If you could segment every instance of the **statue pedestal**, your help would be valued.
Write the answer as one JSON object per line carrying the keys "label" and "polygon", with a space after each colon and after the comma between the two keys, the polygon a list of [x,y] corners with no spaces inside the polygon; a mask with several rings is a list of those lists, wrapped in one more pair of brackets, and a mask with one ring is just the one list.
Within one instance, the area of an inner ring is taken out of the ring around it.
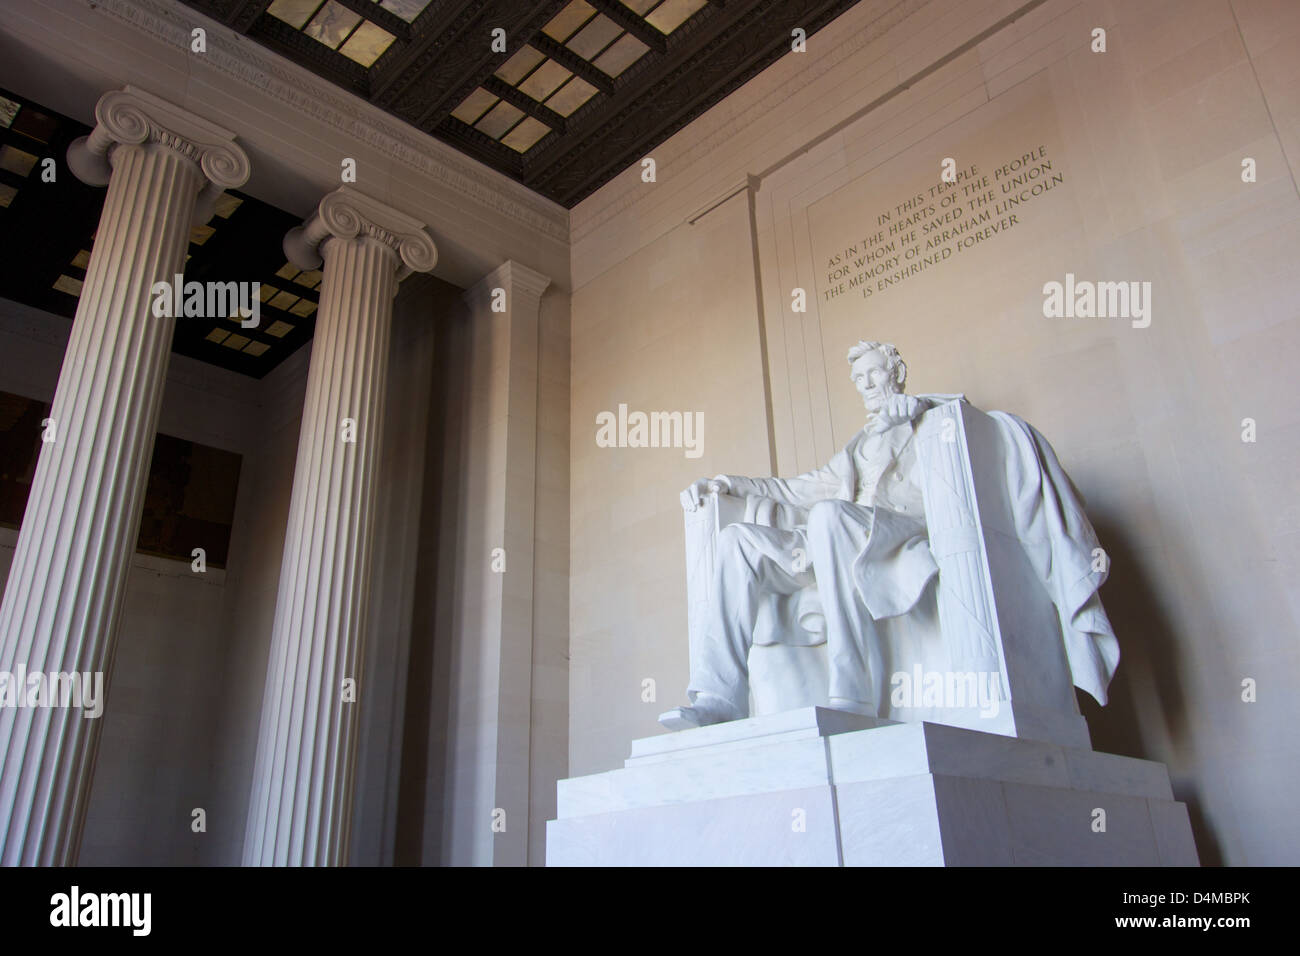
{"label": "statue pedestal", "polygon": [[721,865],[785,866],[1016,865],[1199,865],[1185,805],[1174,800],[1164,764],[931,723],[896,723],[812,707],[637,740],[623,769],[559,781],[557,819],[547,824],[547,865],[640,866]]}

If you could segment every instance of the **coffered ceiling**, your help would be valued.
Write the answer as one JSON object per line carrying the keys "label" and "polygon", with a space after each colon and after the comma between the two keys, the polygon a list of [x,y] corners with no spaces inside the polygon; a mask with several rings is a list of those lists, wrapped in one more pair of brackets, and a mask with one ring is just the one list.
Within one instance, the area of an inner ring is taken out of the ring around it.
{"label": "coffered ceiling", "polygon": [[810,37],[855,0],[391,0],[185,0],[187,5],[240,32],[566,207],[573,206],[790,49],[793,29],[800,28]]}

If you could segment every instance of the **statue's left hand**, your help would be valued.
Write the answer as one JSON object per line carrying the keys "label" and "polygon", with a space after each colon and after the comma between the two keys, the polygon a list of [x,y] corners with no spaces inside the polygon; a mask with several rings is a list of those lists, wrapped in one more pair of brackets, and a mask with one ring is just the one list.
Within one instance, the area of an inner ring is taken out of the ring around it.
{"label": "statue's left hand", "polygon": [[915,419],[922,410],[922,403],[915,397],[901,392],[888,397],[880,416],[891,426]]}

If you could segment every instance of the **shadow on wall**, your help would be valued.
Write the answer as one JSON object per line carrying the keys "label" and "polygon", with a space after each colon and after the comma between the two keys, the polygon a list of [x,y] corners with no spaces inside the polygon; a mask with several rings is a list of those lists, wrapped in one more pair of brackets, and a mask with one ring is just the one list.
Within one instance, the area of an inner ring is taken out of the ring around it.
{"label": "shadow on wall", "polygon": [[[1196,766],[1195,743],[1189,728],[1186,698],[1180,682],[1180,650],[1173,629],[1152,597],[1159,593],[1146,576],[1141,558],[1133,551],[1120,526],[1093,518],[1094,528],[1111,561],[1111,573],[1101,592],[1102,601],[1120,644],[1121,662],[1109,690],[1109,704],[1102,708],[1087,694],[1076,690],[1081,712],[1088,722],[1094,750],[1170,763],[1174,797],[1187,805],[1201,865],[1223,866],[1222,850],[1202,811],[1200,796],[1190,778],[1176,778],[1172,768]],[[1141,701],[1153,701],[1156,709],[1139,707]]]}
{"label": "shadow on wall", "polygon": [[444,777],[447,766],[451,697],[453,610],[458,568],[455,544],[465,534],[463,513],[464,489],[459,486],[468,470],[463,443],[467,430],[469,371],[463,357],[469,354],[469,318],[458,302],[448,302],[446,312],[437,320],[424,473],[426,479],[420,525],[405,714],[394,862],[398,866],[440,865],[448,853],[443,844],[446,797]]}

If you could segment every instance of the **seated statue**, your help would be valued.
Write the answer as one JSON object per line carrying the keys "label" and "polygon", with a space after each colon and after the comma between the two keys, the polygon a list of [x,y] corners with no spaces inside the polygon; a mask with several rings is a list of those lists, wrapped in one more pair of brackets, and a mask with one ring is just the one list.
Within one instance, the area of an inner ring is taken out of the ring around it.
{"label": "seated statue", "polygon": [[[917,425],[926,412],[961,396],[916,396],[905,394],[906,366],[894,345],[863,341],[848,350],[851,378],[868,412],[866,424],[827,465],[792,479],[721,476],[696,481],[680,494],[685,511],[694,513],[711,493],[747,499],[746,519],[726,525],[717,534],[708,591],[711,596],[698,627],[700,645],[692,647],[688,705],[668,712],[659,719],[668,729],[683,729],[739,719],[749,715],[749,656],[765,605],[787,608],[789,644],[827,644],[830,707],[867,716],[881,716],[884,680],[880,629],[889,619],[909,614],[925,596],[944,586],[929,535],[923,466],[918,460]],[[1005,467],[1007,511],[1021,546],[1013,559],[1044,587],[1059,616],[1060,627],[1044,638],[1065,642],[1060,661],[1080,686],[1104,704],[1106,688],[1118,662],[1118,646],[1096,593],[1107,573],[1095,560],[1101,552],[1078,495],[1044,438],[1017,417],[995,412],[990,415],[998,462]],[[999,671],[1001,651],[985,649],[985,658]],[[816,627],[800,629],[800,616],[816,618]]]}

